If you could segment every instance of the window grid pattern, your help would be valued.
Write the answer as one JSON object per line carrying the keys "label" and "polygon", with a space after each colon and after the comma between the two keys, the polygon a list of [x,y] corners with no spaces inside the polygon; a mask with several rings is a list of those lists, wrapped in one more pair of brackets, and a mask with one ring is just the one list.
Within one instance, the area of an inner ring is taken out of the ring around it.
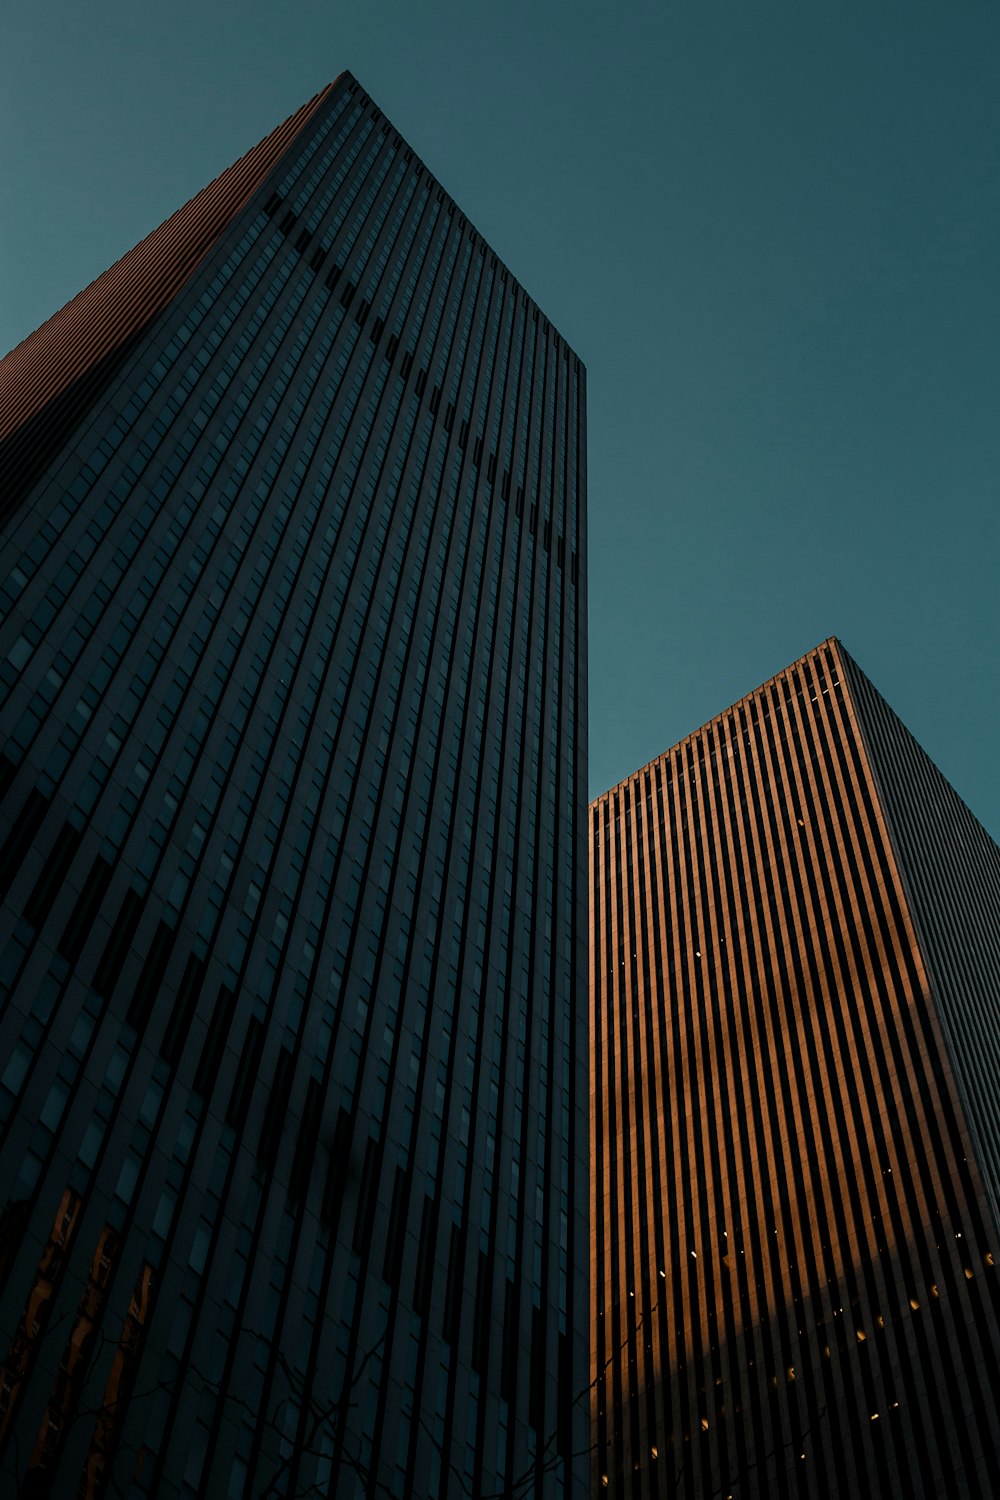
{"label": "window grid pattern", "polygon": [[343,74],[212,250],[128,354],[6,528],[0,599],[0,858],[6,899],[0,931],[0,1187],[4,1333],[0,1435],[5,1463],[26,1466],[40,1492],[231,1495],[351,1492],[359,1481],[390,1494],[569,1493],[586,1479],[584,1024],[585,552],[584,373],[579,362],[351,77]]}

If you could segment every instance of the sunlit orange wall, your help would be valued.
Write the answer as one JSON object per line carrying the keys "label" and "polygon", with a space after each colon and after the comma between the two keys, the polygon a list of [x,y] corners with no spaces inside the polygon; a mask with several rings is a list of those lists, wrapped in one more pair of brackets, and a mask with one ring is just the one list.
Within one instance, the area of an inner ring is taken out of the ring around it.
{"label": "sunlit orange wall", "polygon": [[245,204],[334,86],[335,81],[290,117],[94,281],[0,361],[0,442],[26,421],[50,399],[82,375],[164,307],[211,248],[226,225]]}
{"label": "sunlit orange wall", "polygon": [[591,1055],[593,1482],[596,1494],[691,1495],[989,1492],[984,1438],[994,1410],[989,1371],[998,1344],[993,1232],[931,997],[932,990],[836,640],[832,639],[591,805]]}

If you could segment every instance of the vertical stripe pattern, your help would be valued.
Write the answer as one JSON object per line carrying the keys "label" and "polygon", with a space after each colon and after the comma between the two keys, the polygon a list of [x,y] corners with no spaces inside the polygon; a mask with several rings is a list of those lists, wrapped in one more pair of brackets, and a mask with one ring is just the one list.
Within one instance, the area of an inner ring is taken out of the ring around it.
{"label": "vertical stripe pattern", "polygon": [[[913,842],[896,834],[903,808],[913,829],[927,826],[928,762],[914,775],[912,744],[836,641],[829,641],[591,805],[591,1062],[592,1490],[618,1496],[990,1495],[1000,1459],[993,1376],[998,1350],[997,1234],[975,1142],[988,1132],[962,1106],[967,1085],[941,999],[945,966],[959,964],[960,929],[942,904],[952,850],[925,840],[920,873],[939,927],[932,946],[910,896]],[[976,953],[950,1003],[964,1015],[996,1003],[996,975]],[[974,872],[962,871],[984,910],[996,908],[997,880],[985,857]],[[966,832],[982,853],[990,840]]]}

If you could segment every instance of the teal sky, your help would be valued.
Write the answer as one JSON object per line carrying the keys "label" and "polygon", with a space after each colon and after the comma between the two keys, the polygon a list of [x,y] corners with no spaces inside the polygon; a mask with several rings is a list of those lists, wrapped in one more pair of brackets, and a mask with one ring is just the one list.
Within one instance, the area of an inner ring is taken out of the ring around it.
{"label": "teal sky", "polygon": [[7,212],[0,227],[0,348],[14,344],[340,70],[352,70],[586,361],[589,373],[591,793],[603,791],[827,636],[837,634],[991,832],[1000,836],[1000,566],[1000,5],[969,0],[665,0],[594,4],[587,0],[352,0],[352,4],[262,0],[56,0],[7,10],[0,78],[0,179]]}

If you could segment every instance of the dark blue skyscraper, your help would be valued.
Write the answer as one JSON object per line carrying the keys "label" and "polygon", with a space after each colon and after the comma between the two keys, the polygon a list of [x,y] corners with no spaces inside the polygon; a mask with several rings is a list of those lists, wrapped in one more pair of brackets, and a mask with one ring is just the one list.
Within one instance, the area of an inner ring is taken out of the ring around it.
{"label": "dark blue skyscraper", "polygon": [[31,1496],[568,1495],[586,1484],[586,726],[584,369],[571,351],[362,90],[345,74],[78,297],[0,364],[0,467],[2,471],[0,851],[0,1436],[4,1482]]}

